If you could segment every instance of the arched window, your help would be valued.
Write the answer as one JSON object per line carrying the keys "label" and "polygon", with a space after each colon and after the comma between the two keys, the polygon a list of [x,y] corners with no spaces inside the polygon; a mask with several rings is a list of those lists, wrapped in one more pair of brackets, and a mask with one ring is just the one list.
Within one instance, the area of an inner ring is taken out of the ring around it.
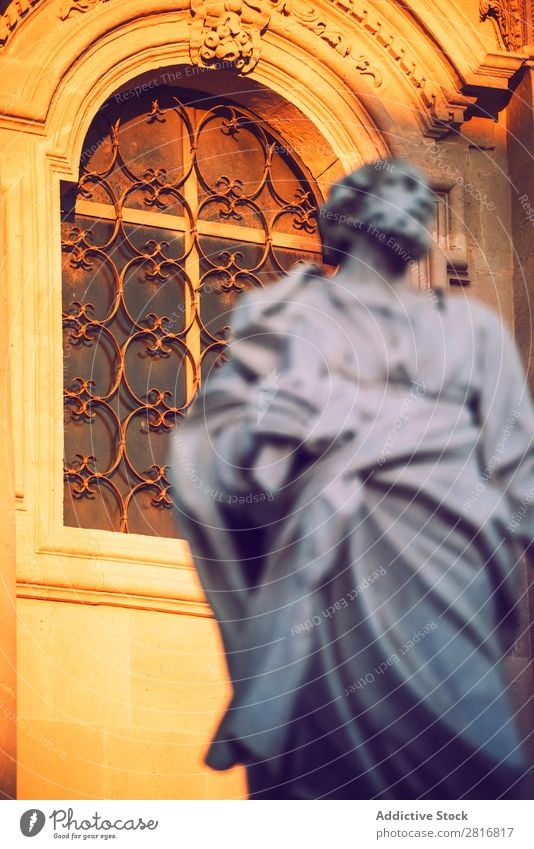
{"label": "arched window", "polygon": [[294,152],[253,114],[219,97],[160,87],[154,100],[151,92],[117,94],[104,104],[92,123],[81,158],[79,183],[62,185],[63,312],[64,339],[65,463],[64,524],[169,537],[180,536],[172,511],[166,464],[171,430],[190,405],[207,370],[223,358],[227,337],[227,313],[240,291],[274,282],[297,261],[319,260],[315,212],[319,199],[314,183]]}

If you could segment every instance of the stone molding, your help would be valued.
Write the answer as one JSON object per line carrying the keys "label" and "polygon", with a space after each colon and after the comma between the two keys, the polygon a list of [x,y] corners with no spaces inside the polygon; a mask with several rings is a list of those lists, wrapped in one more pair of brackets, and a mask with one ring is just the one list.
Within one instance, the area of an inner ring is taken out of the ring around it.
{"label": "stone molding", "polygon": [[506,50],[513,52],[519,51],[533,39],[533,10],[531,0],[480,0],[480,18],[481,22],[491,19]]}
{"label": "stone molding", "polygon": [[[421,114],[423,134],[429,137],[440,138],[459,127],[476,98],[476,92],[466,90],[460,93],[464,80],[452,77],[444,84],[435,79],[435,71],[423,65],[425,51],[415,53],[405,35],[406,27],[397,26],[398,10],[387,10],[391,20],[375,8],[371,0],[333,0],[327,4],[322,0],[177,0],[170,6],[164,3],[164,8],[189,17],[188,46],[191,64],[201,67],[217,67],[232,68],[238,73],[247,74],[254,70],[260,60],[265,36],[270,32],[299,44],[305,30],[316,37],[346,63],[347,68],[368,80],[372,90],[382,89],[386,70],[408,81],[415,97],[414,105]],[[15,28],[30,15],[34,17],[44,6],[43,0],[13,0],[0,21],[0,45],[5,45]],[[52,22],[54,13],[59,21],[74,20],[101,7],[118,6],[118,0],[61,0],[55,9],[48,3],[43,11]],[[516,8],[530,4],[531,0],[482,0],[481,14],[499,21],[507,33],[511,33]],[[407,3],[403,13],[406,26],[419,25]],[[361,34],[357,47],[353,47],[355,27]],[[135,25],[135,13],[128,12],[127,17]],[[361,44],[369,44],[369,51],[361,52]],[[147,13],[153,4],[147,3]],[[152,11],[159,11],[156,3]],[[516,32],[514,45],[519,37]],[[382,53],[383,60],[376,59]]]}
{"label": "stone molding", "polygon": [[3,15],[0,16],[0,45],[5,44],[13,31],[34,9],[38,5],[42,5],[45,0],[13,0],[8,7]]}
{"label": "stone molding", "polygon": [[179,597],[169,597],[157,595],[152,588],[153,578],[153,573],[147,577],[145,591],[130,593],[122,589],[104,590],[85,587],[77,587],[73,585],[66,587],[49,583],[33,583],[17,582],[16,597],[46,601],[63,602],[86,605],[103,605],[113,607],[123,607],[148,611],[178,614],[207,618],[213,618],[213,614],[209,605],[199,594],[199,600],[190,600]]}
{"label": "stone molding", "polygon": [[371,62],[368,56],[361,54],[354,56],[350,39],[342,32],[329,24],[325,17],[324,12],[304,0],[271,0],[273,6],[282,16],[291,18],[298,24],[312,32],[325,42],[341,56],[349,61],[352,67],[363,75],[368,75],[373,78],[375,87],[379,88],[382,84],[382,77],[379,67]]}
{"label": "stone molding", "polygon": [[[382,87],[383,79],[380,67],[364,54],[353,55],[351,39],[328,20],[328,14],[311,0],[204,0],[189,0],[191,17],[190,56],[192,64],[202,67],[232,67],[244,74],[251,72],[261,58],[261,39],[269,27],[274,12],[316,35],[350,64],[353,70],[372,79],[375,88]],[[402,75],[407,78],[417,93],[423,111],[429,117],[425,135],[438,139],[463,123],[466,110],[474,101],[458,94],[449,99],[436,87],[431,85],[415,56],[370,4],[339,0],[334,4],[340,12],[346,15],[360,28],[365,39],[371,38],[385,52],[388,62],[393,62]],[[76,12],[87,12],[96,6],[109,0],[69,0],[60,15],[63,19]]]}

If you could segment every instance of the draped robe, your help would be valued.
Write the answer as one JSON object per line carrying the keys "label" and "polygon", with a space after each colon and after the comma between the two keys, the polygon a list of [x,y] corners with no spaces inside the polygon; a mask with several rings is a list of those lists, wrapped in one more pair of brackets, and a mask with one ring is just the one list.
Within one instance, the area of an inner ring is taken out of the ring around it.
{"label": "draped robe", "polygon": [[503,670],[503,657],[513,643],[517,627],[516,604],[522,548],[534,536],[534,413],[515,345],[499,318],[477,301],[417,291],[406,285],[339,284],[309,265],[297,268],[276,286],[243,295],[233,312],[229,361],[210,375],[187,417],[174,434],[171,465],[179,519],[222,636],[234,694],[208,752],[207,763],[217,770],[247,764],[252,798],[516,798],[526,769]]}

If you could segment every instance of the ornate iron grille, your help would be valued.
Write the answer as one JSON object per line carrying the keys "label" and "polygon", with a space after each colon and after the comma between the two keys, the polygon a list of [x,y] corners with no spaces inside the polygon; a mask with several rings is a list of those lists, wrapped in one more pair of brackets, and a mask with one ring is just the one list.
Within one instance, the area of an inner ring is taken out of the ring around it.
{"label": "ornate iron grille", "polygon": [[296,156],[251,114],[230,104],[183,93],[178,101],[175,89],[158,89],[158,99],[140,98],[125,104],[113,98],[98,113],[87,136],[78,185],[62,185],[63,315],[64,339],[65,459],[64,524],[169,537],[181,536],[172,512],[167,462],[169,433],[194,399],[203,375],[223,359],[228,333],[227,315],[240,291],[275,281],[297,261],[319,259],[315,212],[318,199]]}

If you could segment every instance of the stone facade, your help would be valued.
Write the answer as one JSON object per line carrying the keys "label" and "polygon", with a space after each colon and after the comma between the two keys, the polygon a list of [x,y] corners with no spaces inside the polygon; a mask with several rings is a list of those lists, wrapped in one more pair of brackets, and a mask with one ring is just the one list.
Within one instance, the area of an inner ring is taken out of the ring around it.
{"label": "stone facade", "polygon": [[[4,6],[0,20],[0,190],[4,202],[0,230],[6,237],[2,257],[3,420],[2,565],[7,607],[2,617],[3,639],[1,707],[4,795],[14,796],[14,585],[16,569],[19,641],[18,728],[18,793],[20,798],[236,798],[245,794],[242,774],[214,775],[202,766],[202,753],[227,696],[223,656],[184,541],[64,527],[61,474],[63,443],[59,181],[76,179],[85,136],[93,118],[107,98],[166,80],[208,94],[227,93],[270,125],[302,159],[323,195],[332,181],[358,164],[391,154],[414,160],[426,174],[442,202],[431,265],[418,271],[413,285],[443,285],[479,298],[496,308],[516,334],[534,387],[532,356],[532,230],[534,226],[532,2],[412,0],[402,4],[352,0],[265,0],[199,3],[187,0],[14,0]],[[525,574],[522,636],[510,661],[522,704],[531,692],[533,600]]]}

